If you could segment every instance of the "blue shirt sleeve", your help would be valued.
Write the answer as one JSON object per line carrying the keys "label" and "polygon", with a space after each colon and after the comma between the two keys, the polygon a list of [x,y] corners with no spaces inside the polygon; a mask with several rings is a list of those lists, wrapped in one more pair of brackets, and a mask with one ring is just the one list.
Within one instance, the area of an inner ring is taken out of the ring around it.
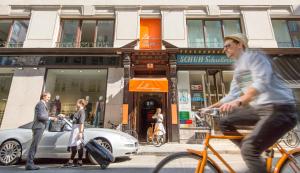
{"label": "blue shirt sleeve", "polygon": [[251,87],[255,88],[259,93],[261,93],[265,92],[268,88],[271,82],[271,78],[273,73],[271,64],[264,55],[257,53],[256,55],[249,58],[248,61],[249,66],[252,76],[253,83],[252,83]]}
{"label": "blue shirt sleeve", "polygon": [[230,86],[230,90],[228,94],[229,95],[227,95],[219,101],[221,102],[219,103],[227,103],[236,99],[240,96],[242,92],[240,88],[237,84],[234,76]]}

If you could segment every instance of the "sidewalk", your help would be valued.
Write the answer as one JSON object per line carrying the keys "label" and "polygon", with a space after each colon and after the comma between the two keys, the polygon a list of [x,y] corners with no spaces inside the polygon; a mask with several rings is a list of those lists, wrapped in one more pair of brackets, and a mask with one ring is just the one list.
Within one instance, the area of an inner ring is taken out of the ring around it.
{"label": "sidewalk", "polygon": [[[203,149],[203,145],[201,144],[189,144],[171,143],[167,143],[159,147],[155,147],[154,145],[148,144],[140,144],[138,155],[168,155],[173,153],[182,151],[186,151],[186,149],[202,150]],[[240,154],[240,152],[239,148],[229,141],[223,140],[215,140],[217,141],[212,141],[210,142],[213,147],[218,153],[223,154]]]}
{"label": "sidewalk", "polygon": [[[203,144],[189,144],[171,143],[167,143],[159,147],[155,147],[154,145],[150,144],[140,144],[138,155],[150,155],[163,156],[171,154],[177,152],[186,151],[186,149],[202,150],[203,148]],[[210,142],[211,146],[220,154],[240,154],[240,149],[230,141],[228,140],[215,140]],[[284,149],[289,150],[293,149],[294,148],[287,147],[285,144],[281,143],[280,144]],[[209,149],[209,153],[213,153],[210,151]]]}

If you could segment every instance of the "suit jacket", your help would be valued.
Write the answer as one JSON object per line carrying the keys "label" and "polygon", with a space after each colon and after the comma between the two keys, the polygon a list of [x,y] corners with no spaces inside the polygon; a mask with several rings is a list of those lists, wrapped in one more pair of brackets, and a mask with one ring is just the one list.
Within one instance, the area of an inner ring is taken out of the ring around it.
{"label": "suit jacket", "polygon": [[47,125],[48,119],[49,121],[49,116],[48,109],[46,105],[43,101],[39,101],[35,107],[34,123],[33,124],[32,129],[45,129]]}

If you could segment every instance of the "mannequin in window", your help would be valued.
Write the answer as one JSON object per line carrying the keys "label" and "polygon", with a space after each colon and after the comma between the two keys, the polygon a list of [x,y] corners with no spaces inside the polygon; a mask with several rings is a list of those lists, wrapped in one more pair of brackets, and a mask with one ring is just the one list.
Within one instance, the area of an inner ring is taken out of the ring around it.
{"label": "mannequin in window", "polygon": [[91,115],[92,109],[92,104],[89,99],[89,96],[86,96],[85,101],[86,99],[87,104],[85,108],[86,118],[87,116],[89,120],[89,117],[93,116]]}
{"label": "mannequin in window", "polygon": [[104,117],[103,113],[104,109],[104,103],[103,96],[99,96],[98,101],[96,103],[95,114],[93,124],[96,127],[101,127],[103,125]]}
{"label": "mannequin in window", "polygon": [[56,116],[60,114],[61,112],[61,105],[60,96],[58,95],[56,95],[55,98],[51,103],[50,108],[51,106],[50,111],[51,115]]}

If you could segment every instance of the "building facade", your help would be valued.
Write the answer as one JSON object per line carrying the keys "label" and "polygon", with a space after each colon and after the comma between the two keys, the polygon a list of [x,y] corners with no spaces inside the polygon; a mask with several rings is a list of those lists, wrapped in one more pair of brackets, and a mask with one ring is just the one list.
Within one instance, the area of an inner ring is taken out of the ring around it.
{"label": "building facade", "polygon": [[122,123],[125,128],[135,129],[138,133],[140,142],[146,139],[147,129],[153,123],[152,116],[158,107],[162,108],[168,141],[192,142],[196,140],[199,132],[205,126],[195,118],[196,111],[217,101],[228,93],[233,73],[231,60],[226,57],[222,50],[224,36],[233,33],[243,33],[247,35],[250,49],[258,49],[265,52],[283,77],[287,85],[294,89],[296,97],[300,98],[300,35],[300,4],[299,0],[271,1],[246,1],[238,0],[233,2],[218,0],[187,1],[175,0],[156,1],[138,0],[127,1],[117,0],[110,1],[72,0],[44,2],[37,0],[20,1],[16,0],[8,0],[0,4],[0,129],[17,127],[33,120],[34,107],[42,91],[51,91],[52,100],[49,106],[52,114],[62,113],[70,115],[74,112],[74,106],[77,99],[84,98],[88,100],[86,125],[92,127],[109,127],[108,121],[118,124]]}

